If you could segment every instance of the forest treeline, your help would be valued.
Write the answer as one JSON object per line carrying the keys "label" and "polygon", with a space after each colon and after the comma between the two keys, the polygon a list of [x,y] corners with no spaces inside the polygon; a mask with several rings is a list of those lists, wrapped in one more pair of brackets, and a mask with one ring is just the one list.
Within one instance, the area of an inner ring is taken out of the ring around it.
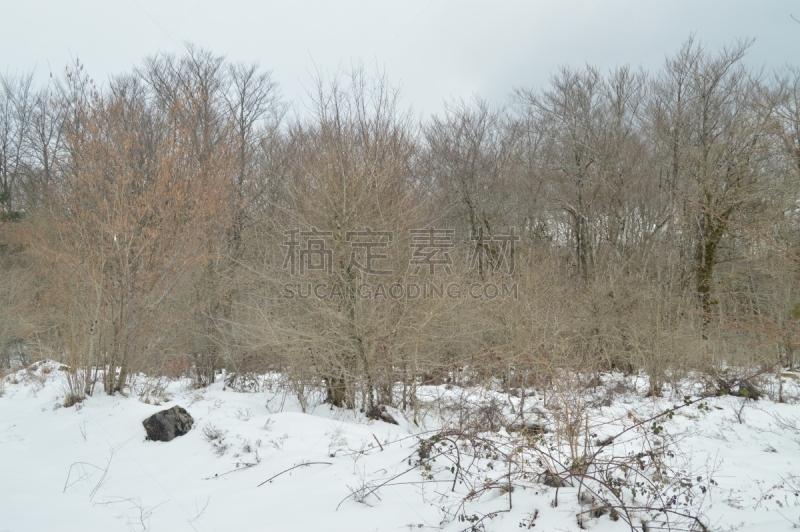
{"label": "forest treeline", "polygon": [[503,105],[476,98],[449,102],[442,113],[420,119],[404,109],[397,89],[383,76],[357,68],[319,77],[298,109],[286,105],[270,72],[189,46],[183,55],[153,55],[132,71],[97,85],[78,61],[41,88],[29,76],[3,75],[0,102],[0,366],[45,358],[63,361],[75,400],[96,391],[123,392],[131,375],[189,375],[202,387],[224,368],[229,385],[245,387],[250,375],[280,370],[302,403],[316,390],[332,404],[377,413],[381,405],[413,406],[418,385],[455,379],[498,380],[516,388],[551,381],[559,370],[645,372],[653,390],[690,370],[712,373],[728,366],[796,365],[800,313],[798,187],[800,180],[800,68],[788,66],[774,73],[751,68],[745,61],[749,40],[711,51],[691,38],[654,73],[632,69],[561,68],[544,88],[518,88]]}

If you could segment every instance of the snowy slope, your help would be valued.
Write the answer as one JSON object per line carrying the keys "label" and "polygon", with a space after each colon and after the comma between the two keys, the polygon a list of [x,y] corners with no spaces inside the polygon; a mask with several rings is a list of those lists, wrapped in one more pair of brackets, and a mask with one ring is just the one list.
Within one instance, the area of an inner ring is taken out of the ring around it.
{"label": "snowy slope", "polygon": [[[6,377],[0,402],[0,532],[149,530],[156,531],[284,531],[468,530],[472,527],[489,530],[630,530],[624,519],[612,520],[613,513],[591,511],[598,503],[579,496],[580,486],[545,487],[542,476],[514,476],[509,489],[502,488],[503,465],[487,442],[487,454],[468,465],[463,457],[461,478],[451,458],[463,451],[439,439],[431,448],[441,456],[431,461],[421,460],[419,443],[447,425],[449,411],[468,400],[459,388],[430,387],[424,391],[439,407],[424,410],[419,428],[394,410],[399,425],[367,420],[361,415],[319,405],[304,415],[292,398],[273,383],[256,393],[238,393],[218,383],[204,390],[191,390],[186,381],[168,384],[169,400],[157,405],[142,403],[134,392],[128,398],[97,393],[78,406],[60,407],[67,391],[57,363],[42,363]],[[726,396],[687,406],[643,431],[632,430],[596,452],[629,457],[644,441],[671,448],[670,467],[694,481],[691,508],[698,508],[710,530],[789,530],[800,525],[800,406]],[[674,397],[643,399],[633,380],[629,392],[616,394],[613,401],[579,405],[591,420],[590,431],[598,441],[676,404]],[[168,443],[146,441],[141,421],[153,413],[176,404],[185,407],[196,420],[191,432]],[[521,441],[503,430],[483,434],[471,441],[497,442],[498,449]],[[527,407],[552,429],[556,428],[542,397],[527,398]],[[555,430],[531,442],[562,452],[567,443],[558,440]],[[633,525],[658,529],[658,517],[641,510]],[[785,379],[785,396],[799,396],[796,379]],[[513,406],[518,399],[488,392],[479,399],[493,398]],[[490,484],[485,490],[475,488],[484,476]],[[533,458],[530,463],[531,472],[541,467]]]}

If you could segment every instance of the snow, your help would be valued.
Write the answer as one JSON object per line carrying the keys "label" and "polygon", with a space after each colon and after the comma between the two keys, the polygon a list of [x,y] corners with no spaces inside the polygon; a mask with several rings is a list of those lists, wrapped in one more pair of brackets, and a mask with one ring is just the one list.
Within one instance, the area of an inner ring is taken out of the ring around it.
{"label": "snow", "polygon": [[[525,439],[502,428],[466,436],[456,428],[468,405],[474,405],[472,422],[518,408],[519,398],[497,391],[441,386],[424,387],[419,427],[410,421],[411,414],[391,410],[400,425],[368,420],[360,413],[333,408],[314,400],[305,414],[277,376],[265,377],[258,392],[236,392],[220,381],[205,389],[193,390],[186,379],[166,383],[166,399],[155,405],[139,400],[146,378],[126,396],[98,393],[73,407],[61,407],[67,388],[59,363],[44,362],[4,377],[0,402],[0,532],[58,531],[315,531],[471,530],[538,530],[543,531],[630,530],[624,519],[612,520],[608,511],[592,515],[598,500],[586,494],[592,483],[555,488],[544,485],[542,460],[565,463],[569,445],[558,428],[559,414],[575,407],[593,440],[583,449],[608,464],[650,449],[665,448],[665,494],[684,481],[693,487],[673,492],[691,497],[687,510],[696,510],[710,530],[789,530],[800,526],[800,417],[800,380],[783,377],[785,403],[722,395],[683,407],[683,390],[667,390],[660,399],[644,398],[642,378],[614,376],[594,394],[526,397],[527,417],[550,429],[547,434]],[[142,421],[151,414],[177,404],[187,409],[196,422],[187,435],[166,443],[146,441]],[[659,528],[659,513],[642,510],[631,513],[635,528]],[[515,470],[509,494],[507,473],[512,463],[501,459],[504,452],[528,462],[529,476]],[[635,422],[680,405],[673,415],[633,428]],[[436,460],[421,460],[420,441],[425,441]],[[626,491],[623,497],[632,507],[649,499],[640,493],[635,500]],[[596,442],[617,434],[613,442],[601,447]],[[624,390],[609,394],[612,380]],[[458,479],[454,458],[462,454]],[[474,451],[476,443],[486,445],[484,454]]]}

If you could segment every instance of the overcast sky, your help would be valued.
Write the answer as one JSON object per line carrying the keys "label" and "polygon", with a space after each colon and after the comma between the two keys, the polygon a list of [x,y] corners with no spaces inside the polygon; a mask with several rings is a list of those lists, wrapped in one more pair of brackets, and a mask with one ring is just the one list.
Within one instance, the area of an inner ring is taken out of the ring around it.
{"label": "overcast sky", "polygon": [[587,63],[607,69],[625,63],[655,71],[667,55],[674,53],[692,32],[710,48],[718,48],[740,37],[757,38],[748,58],[752,64],[772,69],[787,63],[800,65],[800,22],[800,0],[607,0],[603,1],[527,0],[403,0],[342,1],[304,0],[268,1],[224,0],[101,0],[88,1],[0,0],[0,71],[19,73],[35,70],[38,81],[45,81],[51,70],[59,75],[72,56],[80,58],[97,82],[129,69],[157,51],[179,52],[184,42],[192,42],[236,61],[257,62],[273,72],[287,102],[302,98],[316,68],[329,69],[356,61],[385,69],[392,81],[401,85],[405,102],[421,113],[438,112],[446,99],[476,94],[500,102],[516,87],[542,86],[560,65],[582,66]]}

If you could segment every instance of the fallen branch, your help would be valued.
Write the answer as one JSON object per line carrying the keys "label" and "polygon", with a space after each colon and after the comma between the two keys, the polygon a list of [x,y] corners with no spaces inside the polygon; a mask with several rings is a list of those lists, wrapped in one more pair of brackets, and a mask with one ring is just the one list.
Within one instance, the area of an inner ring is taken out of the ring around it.
{"label": "fallen branch", "polygon": [[300,467],[314,465],[333,465],[329,462],[303,462],[278,473],[256,486],[259,487],[266,483],[270,482],[279,476],[290,471]]}
{"label": "fallen branch", "polygon": [[257,465],[261,462],[255,462],[251,463],[247,462],[240,463],[242,467],[239,467],[233,470],[231,470],[221,474],[216,474],[212,477],[203,478],[203,480],[210,480],[218,478],[234,472],[246,470],[246,469]]}

